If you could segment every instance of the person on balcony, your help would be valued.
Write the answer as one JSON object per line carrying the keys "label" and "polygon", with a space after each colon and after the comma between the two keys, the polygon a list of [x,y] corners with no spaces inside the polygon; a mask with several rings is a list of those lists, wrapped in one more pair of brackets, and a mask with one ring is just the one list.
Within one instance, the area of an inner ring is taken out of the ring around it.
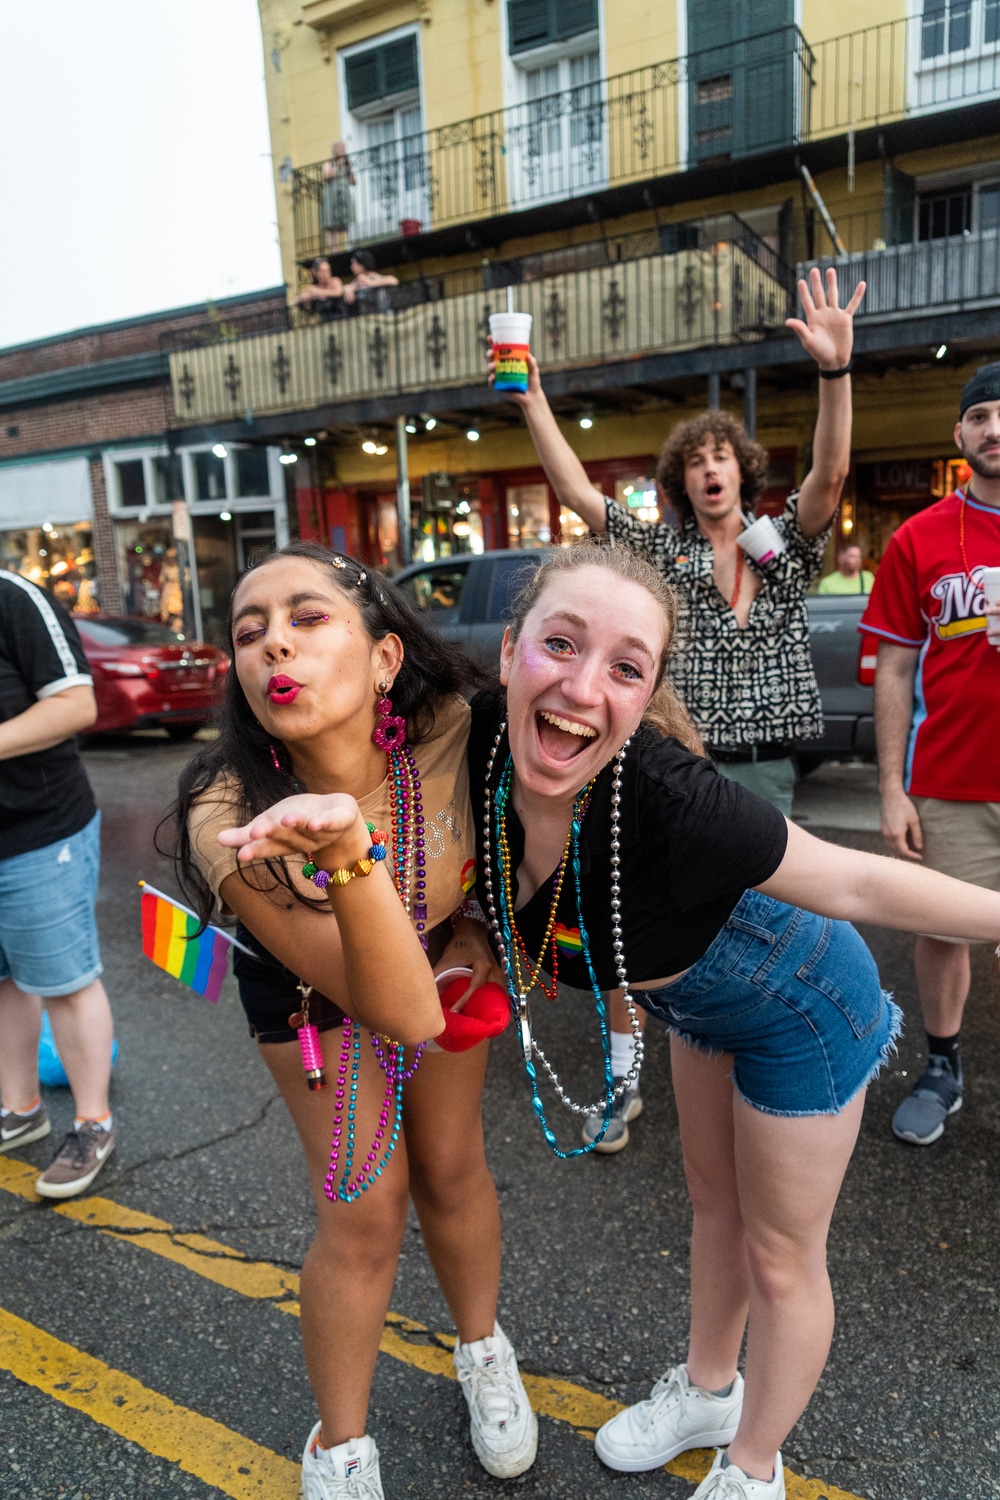
{"label": "person on balcony", "polygon": [[[850,461],[852,410],[850,378],[854,317],[866,289],[862,281],[845,308],[840,307],[836,271],[815,269],[797,286],[805,318],[786,321],[820,369],[819,410],[813,438],[813,466],[774,524],[783,546],[765,563],[750,561],[736,541],[753,519],[755,502],[765,487],[769,455],[730,414],[712,408],[675,427],[662,448],[655,472],[662,505],[671,505],[682,524],[639,521],[627,508],[600,496],[560,429],[543,392],[537,363],[530,354],[528,392],[510,394],[524,413],[538,455],[560,504],[576,512],[592,531],[632,547],[663,574],[678,592],[678,642],[671,666],[672,679],[720,771],[791,816],[795,775],[794,742],[821,737],[824,727],[820,693],[811,661],[805,594],[818,575]],[[638,1080],[617,1100],[614,1119],[598,1148],[609,1154],[628,1145],[628,1123],[642,1111]],[[632,1070],[637,1042],[623,1007],[611,1000],[613,1071],[621,1079]],[[585,1142],[600,1128],[591,1118],[583,1128]]]}
{"label": "person on balcony", "polygon": [[354,279],[344,285],[343,294],[345,303],[352,312],[383,311],[388,310],[388,302],[384,294],[379,295],[380,289],[398,286],[398,279],[394,275],[377,272],[374,254],[369,250],[362,249],[354,252],[351,259],[351,269]]}
{"label": "person on balcony", "polygon": [[302,291],[296,300],[296,305],[307,311],[317,313],[322,319],[343,316],[344,296],[344,284],[341,278],[333,275],[329,260],[321,256],[313,261],[311,268],[313,280]]}
{"label": "person on balcony", "polygon": [[333,141],[330,158],[322,165],[321,226],[324,234],[326,250],[336,252],[346,248],[351,224],[354,218],[354,198],[355,176],[343,140]]}

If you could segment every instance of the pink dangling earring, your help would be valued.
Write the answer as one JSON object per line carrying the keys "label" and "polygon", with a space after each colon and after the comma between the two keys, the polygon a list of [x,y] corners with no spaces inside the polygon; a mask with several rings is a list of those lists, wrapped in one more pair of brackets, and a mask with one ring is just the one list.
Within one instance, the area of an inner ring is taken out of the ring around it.
{"label": "pink dangling earring", "polygon": [[273,744],[270,744],[269,748],[273,766],[276,771],[280,772],[282,769],[277,752]]}
{"label": "pink dangling earring", "polygon": [[387,753],[399,748],[405,740],[406,722],[402,716],[392,716],[392,703],[386,695],[392,683],[384,680],[377,685],[379,696],[376,705],[376,721],[372,736],[373,743]]}

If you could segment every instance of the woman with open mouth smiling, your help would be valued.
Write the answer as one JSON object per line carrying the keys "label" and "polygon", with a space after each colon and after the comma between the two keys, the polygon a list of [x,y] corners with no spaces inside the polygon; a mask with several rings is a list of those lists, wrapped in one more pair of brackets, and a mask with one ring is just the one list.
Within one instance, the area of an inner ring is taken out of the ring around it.
{"label": "woman with open mouth smiling", "polygon": [[[688,1448],[722,1446],[695,1500],[784,1500],[780,1447],[808,1403],[828,1356],[834,1309],[824,1253],[829,1224],[860,1125],[866,1088],[891,1051],[902,1017],[879,985],[878,969],[850,921],[994,942],[1000,934],[1000,895],[904,863],[823,843],[788,821],[769,803],[716,772],[664,673],[675,627],[674,597],[659,574],[625,547],[587,544],[553,555],[526,583],[502,647],[501,676],[507,695],[474,699],[469,775],[480,804],[480,884],[507,976],[537,1116],[550,1147],[560,1152],[538,1081],[547,1073],[561,1102],[609,1121],[615,1097],[603,997],[617,986],[670,1029],[674,1089],[692,1208],[690,1340],[685,1364],[666,1372],[647,1400],[618,1414],[597,1433],[596,1452],[608,1467],[629,1473],[657,1468]],[[555,964],[569,985],[592,990],[605,1054],[603,1094],[575,1106],[532,1033],[529,998]],[[746,1332],[745,1385],[736,1367]]]}
{"label": "woman with open mouth smiling", "polygon": [[[366,1430],[369,1392],[412,1196],[429,1255],[457,1326],[455,1370],[470,1409],[473,1447],[487,1471],[505,1478],[523,1472],[534,1461],[538,1431],[512,1348],[495,1319],[500,1277],[500,1212],[482,1146],[481,1097],[488,1048],[426,1051],[425,1040],[441,1030],[442,1012],[431,970],[471,969],[470,992],[494,972],[481,912],[467,898],[475,880],[475,850],[466,762],[470,712],[460,692],[480,680],[472,664],[429,632],[401,594],[352,560],[310,543],[294,543],[253,568],[239,581],[230,608],[234,658],[218,740],[194,757],[182,776],[177,818],[177,863],[183,887],[204,921],[218,907],[240,918],[239,939],[254,953],[237,952],[234,964],[250,1025],[300,1134],[317,1206],[318,1230],[301,1271],[301,1325],[307,1365],[320,1415],[303,1453],[302,1500],[380,1500],[383,1494],[377,1448]],[[499,991],[500,1014],[476,1027],[463,1011],[464,1039],[496,1033],[509,1017]],[[385,921],[386,901],[396,929],[405,912],[410,948]],[[441,1045],[457,1045],[450,1012]],[[343,922],[361,910],[369,921]]]}

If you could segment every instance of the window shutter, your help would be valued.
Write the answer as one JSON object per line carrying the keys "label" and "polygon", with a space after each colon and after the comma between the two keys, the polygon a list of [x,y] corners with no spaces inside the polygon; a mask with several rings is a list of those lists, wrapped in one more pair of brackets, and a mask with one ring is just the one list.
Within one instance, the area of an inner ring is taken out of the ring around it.
{"label": "window shutter", "polygon": [[345,60],[345,75],[348,109],[352,110],[390,96],[408,91],[418,86],[418,76],[416,38],[412,35],[354,55]]}
{"label": "window shutter", "polygon": [[543,45],[553,39],[549,0],[508,0],[508,20],[509,46],[511,54]]}
{"label": "window shutter", "polygon": [[556,39],[561,40],[597,29],[598,25],[598,11],[597,0],[553,0],[554,16],[554,32]]}
{"label": "window shutter", "polygon": [[418,86],[417,52],[415,36],[411,35],[388,44],[383,49],[385,94],[389,95],[408,91]]}

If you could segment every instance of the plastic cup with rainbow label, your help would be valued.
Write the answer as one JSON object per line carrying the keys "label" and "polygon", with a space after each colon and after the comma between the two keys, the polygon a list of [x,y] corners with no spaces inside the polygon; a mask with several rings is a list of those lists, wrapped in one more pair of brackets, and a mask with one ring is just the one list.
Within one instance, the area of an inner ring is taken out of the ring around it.
{"label": "plastic cup with rainbow label", "polygon": [[494,389],[498,391],[527,391],[529,376],[527,358],[529,351],[533,315],[513,312],[490,314],[490,335],[496,362],[495,367]]}

